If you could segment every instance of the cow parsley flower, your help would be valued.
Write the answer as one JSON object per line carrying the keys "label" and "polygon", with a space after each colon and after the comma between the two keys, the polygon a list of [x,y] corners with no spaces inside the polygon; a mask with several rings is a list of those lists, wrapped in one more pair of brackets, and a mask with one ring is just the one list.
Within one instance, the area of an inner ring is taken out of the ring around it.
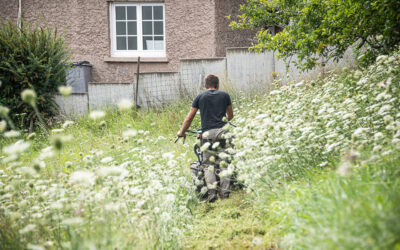
{"label": "cow parsley flower", "polygon": [[91,111],[89,115],[89,118],[93,120],[99,120],[104,118],[105,116],[105,112],[100,110],[93,110],[95,111]]}
{"label": "cow parsley flower", "polygon": [[7,126],[7,125],[6,121],[2,120],[0,122],[0,133],[3,133],[5,130]]}
{"label": "cow parsley flower", "polygon": [[11,131],[8,131],[4,133],[4,137],[9,138],[13,138],[18,137],[20,136],[20,132],[13,130],[9,130]]}
{"label": "cow parsley flower", "polygon": [[103,158],[100,162],[104,164],[109,163],[112,161],[113,161],[113,157],[107,157]]}
{"label": "cow parsley flower", "polygon": [[122,100],[118,102],[118,107],[121,112],[127,111],[131,110],[133,106],[133,102],[130,100],[126,99],[122,99]]}
{"label": "cow parsley flower", "polygon": [[35,91],[31,89],[26,89],[21,93],[21,97],[24,102],[29,104],[31,105],[35,105],[35,103],[37,96]]}
{"label": "cow parsley flower", "polygon": [[30,232],[36,229],[36,225],[32,224],[27,224],[29,225],[26,225],[23,229],[19,230],[20,235],[21,234],[25,234]]}
{"label": "cow parsley flower", "polygon": [[93,185],[95,181],[95,177],[93,173],[89,171],[81,170],[83,171],[77,171],[71,174],[69,181],[74,184],[81,185]]}
{"label": "cow parsley flower", "polygon": [[129,129],[125,130],[122,134],[123,138],[131,138],[137,136],[137,131],[134,129]]}
{"label": "cow parsley flower", "polygon": [[0,105],[0,117],[4,117],[8,116],[10,110],[8,110],[10,109],[4,106]]}
{"label": "cow parsley flower", "polygon": [[203,152],[209,149],[209,148],[211,144],[210,142],[207,142],[203,144],[200,148],[201,152]]}
{"label": "cow parsley flower", "polygon": [[63,86],[59,86],[58,89],[59,93],[65,97],[67,97],[71,95],[72,91],[72,86],[71,86],[61,85]]}
{"label": "cow parsley flower", "polygon": [[29,142],[26,142],[22,140],[18,140],[16,143],[6,146],[3,148],[3,152],[9,155],[18,155],[24,152],[29,148],[30,144]]}
{"label": "cow parsley flower", "polygon": [[65,129],[70,126],[74,124],[74,122],[69,120],[68,120],[64,122],[62,126],[64,129]]}

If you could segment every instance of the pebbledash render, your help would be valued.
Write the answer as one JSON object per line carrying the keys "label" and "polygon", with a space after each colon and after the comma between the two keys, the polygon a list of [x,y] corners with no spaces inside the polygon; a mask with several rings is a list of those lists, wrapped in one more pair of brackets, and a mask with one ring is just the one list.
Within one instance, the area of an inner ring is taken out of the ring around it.
{"label": "pebbledash render", "polygon": [[[90,0],[22,0],[22,18],[26,21],[35,21],[56,27],[60,31],[65,30],[66,41],[73,54],[72,61],[89,61],[92,65],[92,82],[131,82],[136,71],[137,57],[141,58],[141,72],[173,72],[179,71],[180,60],[190,58],[204,58],[225,57],[226,47],[247,47],[251,45],[254,33],[250,31],[232,31],[229,27],[228,15],[237,16],[240,6],[246,0],[146,0],[136,1],[132,0],[124,1]],[[10,19],[15,23],[18,15],[19,0],[1,0],[0,16],[2,20]]]}

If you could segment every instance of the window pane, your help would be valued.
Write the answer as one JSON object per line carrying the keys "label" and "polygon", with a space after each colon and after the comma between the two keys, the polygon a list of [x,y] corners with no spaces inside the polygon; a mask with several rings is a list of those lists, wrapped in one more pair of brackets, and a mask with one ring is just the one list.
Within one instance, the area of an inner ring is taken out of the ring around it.
{"label": "window pane", "polygon": [[153,42],[153,38],[150,36],[144,36],[143,39],[143,50],[151,50],[155,49],[152,47],[154,47]]}
{"label": "window pane", "polygon": [[143,35],[151,35],[153,34],[152,25],[152,21],[143,21]]}
{"label": "window pane", "polygon": [[161,6],[154,6],[154,19],[162,20],[163,18],[163,7]]}
{"label": "window pane", "polygon": [[142,9],[142,19],[145,20],[152,20],[152,8],[154,7],[150,6],[143,6]]}
{"label": "window pane", "polygon": [[126,44],[126,37],[117,37],[117,50],[126,50],[127,45]]}
{"label": "window pane", "polygon": [[128,22],[128,35],[137,35],[137,22]]}
{"label": "window pane", "polygon": [[154,22],[154,34],[157,35],[161,35],[165,34],[163,32],[163,22]]}
{"label": "window pane", "polygon": [[164,37],[154,37],[154,50],[164,50]]}
{"label": "window pane", "polygon": [[116,16],[116,20],[126,20],[126,16],[125,9],[127,7],[118,6],[116,8],[115,6]]}
{"label": "window pane", "polygon": [[119,35],[125,35],[126,33],[126,22],[116,22],[116,34]]}
{"label": "window pane", "polygon": [[137,37],[128,37],[128,50],[137,50]]}
{"label": "window pane", "polygon": [[127,19],[130,20],[136,20],[136,7],[134,6],[128,6],[127,9]]}

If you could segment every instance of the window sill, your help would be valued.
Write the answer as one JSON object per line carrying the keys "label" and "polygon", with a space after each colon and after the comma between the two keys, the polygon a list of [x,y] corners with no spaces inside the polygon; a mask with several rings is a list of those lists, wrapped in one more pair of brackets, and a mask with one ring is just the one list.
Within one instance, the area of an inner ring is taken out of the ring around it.
{"label": "window sill", "polygon": [[[121,62],[138,62],[138,57],[104,57],[104,61],[107,62],[111,63],[116,62],[116,63]],[[140,57],[140,62],[153,63],[168,63],[169,61],[167,57],[159,57],[161,58],[153,57]]]}

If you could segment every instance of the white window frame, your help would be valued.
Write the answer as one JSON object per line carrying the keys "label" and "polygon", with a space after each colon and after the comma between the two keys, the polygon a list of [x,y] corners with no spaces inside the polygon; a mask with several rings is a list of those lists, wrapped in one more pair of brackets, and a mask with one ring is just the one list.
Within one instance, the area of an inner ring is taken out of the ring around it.
{"label": "white window frame", "polygon": [[[114,2],[110,4],[110,29],[111,51],[111,57],[166,57],[166,41],[165,18],[165,3],[153,3],[121,2]],[[142,21],[142,6],[163,6],[163,25],[164,35],[163,46],[164,50],[143,50],[143,44]],[[117,42],[116,29],[116,16],[115,12],[117,6],[135,6],[137,11],[137,45],[138,50],[117,50],[116,47]]]}

